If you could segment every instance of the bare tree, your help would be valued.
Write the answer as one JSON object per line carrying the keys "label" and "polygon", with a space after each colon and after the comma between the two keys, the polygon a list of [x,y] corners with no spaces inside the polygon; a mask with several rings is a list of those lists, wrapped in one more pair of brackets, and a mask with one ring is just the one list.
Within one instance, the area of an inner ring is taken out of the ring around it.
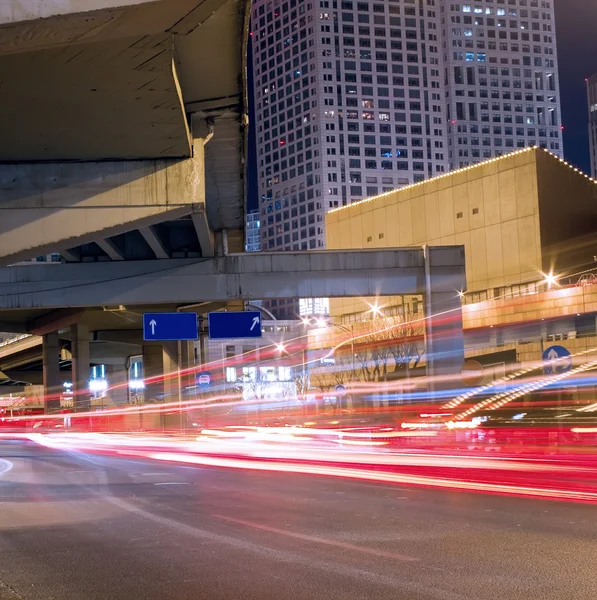
{"label": "bare tree", "polygon": [[405,308],[404,314],[390,317],[370,322],[370,332],[358,337],[355,357],[359,365],[359,371],[364,381],[370,382],[387,380],[390,374],[401,377],[407,377],[410,370],[418,366],[424,353],[424,326],[423,319]]}

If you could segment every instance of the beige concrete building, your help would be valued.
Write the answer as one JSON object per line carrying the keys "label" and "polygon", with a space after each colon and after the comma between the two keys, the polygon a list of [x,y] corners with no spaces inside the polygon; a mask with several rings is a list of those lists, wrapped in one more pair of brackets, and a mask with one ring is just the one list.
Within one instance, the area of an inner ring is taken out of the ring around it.
{"label": "beige concrete building", "polygon": [[[571,276],[593,265],[597,249],[597,182],[545,150],[537,148],[528,148],[416,184],[377,196],[332,211],[326,215],[326,244],[328,249],[346,249],[433,245],[465,245],[468,302],[535,292],[545,273],[553,272],[559,276]],[[356,314],[369,308],[355,299],[332,302],[332,312],[336,314]]]}
{"label": "beige concrete building", "polygon": [[[549,379],[543,376],[545,353],[555,346],[564,347],[571,355],[570,378],[597,366],[597,182],[545,150],[530,148],[331,211],[326,218],[328,249],[345,249],[457,244],[466,247],[467,290],[463,295],[463,320],[466,357],[482,365],[484,385],[523,368],[533,377]],[[354,336],[367,329],[384,331],[393,318],[408,324],[417,323],[423,318],[424,305],[421,296],[332,300],[331,310],[336,322]],[[593,402],[595,390],[592,384],[577,389],[574,385],[559,393],[560,397],[578,402]],[[416,343],[417,331],[405,335],[398,345]],[[528,392],[524,387],[506,398],[506,403]],[[415,353],[419,367],[425,365],[426,357]],[[454,400],[456,406],[469,401],[464,395]],[[464,389],[475,385],[463,380]]]}

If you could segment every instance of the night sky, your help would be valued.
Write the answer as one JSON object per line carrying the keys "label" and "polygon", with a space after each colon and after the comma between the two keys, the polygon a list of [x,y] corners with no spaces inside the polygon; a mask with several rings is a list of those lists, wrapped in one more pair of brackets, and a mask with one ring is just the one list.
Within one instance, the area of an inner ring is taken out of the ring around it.
{"label": "night sky", "polygon": [[[586,95],[585,78],[597,72],[597,0],[554,0],[556,8],[559,65],[564,132],[564,150],[566,160],[583,171],[590,174],[590,162],[588,140],[588,113]],[[248,194],[247,203],[249,211],[258,207],[257,166],[255,130],[252,126],[249,139],[248,174],[247,190]],[[249,60],[248,79],[249,89],[252,89],[253,82],[251,60]],[[255,125],[254,110],[250,101],[251,124]],[[251,48],[249,40],[249,56],[251,56]]]}
{"label": "night sky", "polygon": [[584,79],[597,72],[597,0],[554,0],[556,8],[557,32],[562,106],[564,130],[564,150],[566,160],[583,171],[590,174],[590,161],[588,139],[588,112]]}

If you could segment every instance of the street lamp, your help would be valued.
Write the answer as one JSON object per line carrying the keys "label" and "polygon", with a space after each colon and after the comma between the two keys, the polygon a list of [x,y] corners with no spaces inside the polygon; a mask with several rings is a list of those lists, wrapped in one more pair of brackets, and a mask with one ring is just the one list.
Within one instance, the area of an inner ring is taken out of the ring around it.
{"label": "street lamp", "polygon": [[376,301],[372,306],[370,303],[370,311],[373,315],[374,316],[381,316],[382,314],[382,308],[384,307],[380,307]]}
{"label": "street lamp", "polygon": [[552,289],[552,286],[557,285],[558,278],[556,274],[555,276],[552,270],[548,274],[544,274],[543,273],[544,277],[543,283],[547,284],[548,289]]}

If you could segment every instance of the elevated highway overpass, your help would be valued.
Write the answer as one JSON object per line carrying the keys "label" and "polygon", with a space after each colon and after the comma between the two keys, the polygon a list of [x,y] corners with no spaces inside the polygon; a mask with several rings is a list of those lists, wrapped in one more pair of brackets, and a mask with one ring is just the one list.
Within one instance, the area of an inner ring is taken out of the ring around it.
{"label": "elevated highway overpass", "polygon": [[[164,343],[162,347],[141,341],[141,318],[143,313],[167,310],[191,310],[203,314],[235,301],[291,297],[367,297],[420,294],[426,297],[426,314],[435,316],[425,320],[428,374],[441,380],[459,370],[464,358],[461,305],[457,291],[465,287],[464,249],[458,246],[348,251],[324,251],[305,253],[277,253],[227,254],[213,258],[107,262],[81,264],[31,265],[0,268],[0,329],[43,335],[42,351],[43,383],[48,390],[59,386],[61,340],[68,339],[72,360],[72,381],[81,392],[86,389],[89,367],[102,348],[97,342],[110,343],[112,355],[128,349],[131,356],[141,347],[145,377],[159,376],[189,366],[193,361],[194,351],[189,344]],[[175,396],[177,382],[160,380],[154,384],[151,392],[156,398]]]}
{"label": "elevated highway overpass", "polygon": [[212,256],[223,234],[232,250],[242,251],[244,220],[244,160],[246,113],[245,50],[249,3],[245,0],[46,0],[9,0],[0,7],[0,184],[0,264],[9,264],[58,250],[68,262]]}
{"label": "elevated highway overpass", "polygon": [[[61,348],[68,345],[75,393],[85,394],[96,340],[142,349],[146,377],[174,371],[190,359],[189,347],[143,345],[139,335],[141,314],[147,310],[207,310],[261,298],[362,296],[425,293],[429,310],[457,310],[451,342],[442,323],[429,321],[428,340],[439,373],[463,359],[460,303],[455,304],[455,290],[465,289],[463,248],[395,249],[365,252],[286,253],[243,257],[245,208],[246,50],[250,1],[238,0],[7,0],[0,5],[0,310],[0,330],[42,336],[43,384],[47,394],[60,387]],[[10,266],[52,252],[60,253],[65,264]],[[163,381],[155,396],[168,395]]]}

